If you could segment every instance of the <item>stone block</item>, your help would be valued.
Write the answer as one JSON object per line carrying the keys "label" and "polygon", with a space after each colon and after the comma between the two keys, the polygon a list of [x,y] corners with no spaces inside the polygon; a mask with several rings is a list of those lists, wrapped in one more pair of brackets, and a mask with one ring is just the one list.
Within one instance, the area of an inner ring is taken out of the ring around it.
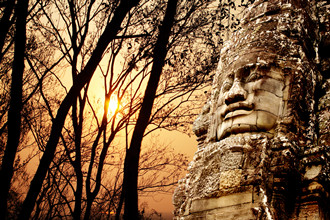
{"label": "stone block", "polygon": [[228,170],[223,172],[221,172],[220,177],[220,183],[219,188],[222,189],[226,189],[230,188],[239,187],[240,185],[241,178],[242,174],[242,170],[240,169],[236,169],[232,170]]}
{"label": "stone block", "polygon": [[266,80],[259,80],[253,84],[253,90],[263,90],[267,92],[271,93],[278,97],[282,98],[283,96],[283,92],[284,84],[282,81],[275,79],[269,78]]}
{"label": "stone block", "polygon": [[255,107],[254,109],[257,110],[262,110],[267,111],[275,115],[278,115],[279,111],[279,107],[282,100],[282,98],[277,96],[274,94],[267,91],[261,90],[257,90],[255,93],[257,98],[259,99],[254,101]]}
{"label": "stone block", "polygon": [[277,117],[275,115],[271,114],[268,112],[262,111],[258,111],[257,123],[257,127],[263,130],[268,130],[268,131],[272,129],[275,124]]}
{"label": "stone block", "polygon": [[322,166],[320,165],[311,165],[313,166],[306,167],[305,171],[304,178],[310,180],[318,176],[320,173],[322,169]]}
{"label": "stone block", "polygon": [[252,203],[253,199],[253,193],[250,191],[246,192],[244,192],[232,194],[226,196],[222,196],[218,198],[208,198],[196,200],[192,201],[190,212],[190,213],[206,211],[207,210],[212,210],[214,209],[226,207],[238,205],[246,203]]}
{"label": "stone block", "polygon": [[318,204],[315,202],[308,202],[300,205],[299,210],[298,216],[297,216],[296,220],[318,220],[325,219],[322,217],[322,213],[320,209]]}
{"label": "stone block", "polygon": [[229,170],[237,169],[241,167],[242,166],[242,162],[243,154],[242,152],[226,152],[222,155],[221,160],[220,172],[221,172]]}
{"label": "stone block", "polygon": [[243,115],[239,116],[233,118],[233,126],[234,124],[236,125],[241,124],[256,125],[257,123],[256,118],[257,120],[257,113],[258,112],[254,111],[253,112],[247,115]]}

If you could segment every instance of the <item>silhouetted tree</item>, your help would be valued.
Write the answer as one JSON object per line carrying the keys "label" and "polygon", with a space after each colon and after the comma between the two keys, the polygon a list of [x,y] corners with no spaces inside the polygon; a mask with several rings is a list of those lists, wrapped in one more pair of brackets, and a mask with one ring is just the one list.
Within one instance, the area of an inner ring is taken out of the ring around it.
{"label": "silhouetted tree", "polygon": [[[36,204],[34,218],[62,216],[70,215],[79,220],[84,212],[85,219],[89,218],[92,206],[103,186],[102,179],[105,165],[111,163],[111,155],[109,149],[117,145],[114,141],[120,132],[124,132],[126,137],[127,158],[134,158],[131,163],[125,162],[125,183],[130,177],[133,181],[124,186],[133,185],[134,194],[123,193],[120,201],[122,170],[118,176],[112,204],[118,205],[118,216],[125,197],[125,210],[136,210],[132,212],[136,217],[137,209],[138,172],[141,144],[144,136],[159,128],[174,129],[184,128],[183,123],[189,124],[196,113],[189,103],[203,101],[192,94],[208,85],[219,55],[221,32],[228,27],[238,25],[237,21],[230,16],[230,8],[235,7],[229,0],[219,3],[210,0],[200,1],[180,1],[174,5],[173,1],[96,1],[76,2],[71,0],[51,1],[32,1],[29,11],[30,17],[24,21],[28,24],[28,40],[24,45],[26,53],[25,59],[31,78],[27,74],[24,82],[32,82],[27,88],[24,100],[18,97],[23,114],[15,118],[24,122],[34,147],[42,156],[36,172],[32,180],[20,214],[21,219],[29,218]],[[5,1],[0,23],[7,34],[0,33],[1,65],[10,67],[8,51],[15,39],[11,37],[19,27],[13,26],[15,19],[13,1]],[[92,101],[90,91],[91,79],[97,68],[101,71],[104,82],[104,93],[103,112],[100,116],[99,106]],[[68,92],[59,73],[61,68],[69,66],[72,84]],[[109,101],[115,95],[121,104],[113,115],[108,115]],[[8,133],[9,141],[9,112],[8,122],[4,122],[8,111],[1,112],[1,134]],[[165,8],[172,8],[172,12],[173,22],[164,18]],[[160,188],[175,181],[156,183]],[[100,62],[107,59],[109,64],[106,68]],[[43,205],[49,208],[46,215],[42,210]],[[20,135],[16,133],[16,141],[18,147]],[[128,200],[125,196],[133,195],[134,200]],[[117,72],[118,66],[122,66],[122,72]],[[10,156],[15,159],[16,149]],[[223,25],[223,20],[227,20],[227,27]],[[14,164],[10,162],[8,166],[13,169]],[[8,186],[3,192],[9,193]],[[173,14],[175,8],[180,13]],[[3,205],[8,199],[3,198]],[[142,184],[140,189],[147,187]],[[9,107],[8,102],[3,103]]]}
{"label": "silhouetted tree", "polygon": [[138,174],[139,160],[141,148],[141,145],[145,130],[148,125],[149,119],[151,112],[162,70],[167,52],[167,46],[176,13],[177,4],[178,0],[169,0],[168,3],[165,16],[161,28],[160,26],[159,36],[153,52],[153,64],[145,94],[143,100],[142,106],[134,130],[130,146],[126,153],[124,169],[123,190],[122,189],[125,207],[124,216],[125,219],[139,219],[138,206],[138,196],[137,192],[138,182]]}
{"label": "silhouetted tree", "polygon": [[26,219],[30,216],[39,193],[42,186],[42,183],[46,175],[49,166],[53,159],[57,144],[59,140],[64,123],[68,112],[76,98],[79,94],[81,90],[91,79],[97,66],[101,60],[102,56],[108,45],[116,36],[120,28],[121,23],[130,9],[136,5],[139,1],[121,1],[117,7],[111,20],[107,25],[103,33],[100,37],[91,57],[84,68],[77,77],[68,93],[63,100],[53,121],[50,135],[38,168],[31,182],[29,191],[24,201],[21,212],[18,219]]}
{"label": "silhouetted tree", "polygon": [[[22,99],[23,76],[24,70],[24,58],[26,42],[26,23],[29,1],[22,0],[17,2],[15,9],[16,20],[15,25],[14,42],[15,46],[14,53],[14,60],[13,60],[11,77],[10,100],[7,125],[8,127],[8,134],[6,146],[2,160],[0,175],[1,182],[0,189],[0,218],[6,218],[7,212],[7,200],[10,189],[10,185],[13,174],[14,162],[19,143],[21,130],[21,121]],[[6,23],[2,26],[6,26],[2,35],[6,35],[10,25],[9,17],[5,13],[0,21]],[[8,5],[6,8],[6,13],[11,14],[12,9],[14,2],[8,1]],[[0,36],[1,46],[0,48],[2,51],[4,38]]]}

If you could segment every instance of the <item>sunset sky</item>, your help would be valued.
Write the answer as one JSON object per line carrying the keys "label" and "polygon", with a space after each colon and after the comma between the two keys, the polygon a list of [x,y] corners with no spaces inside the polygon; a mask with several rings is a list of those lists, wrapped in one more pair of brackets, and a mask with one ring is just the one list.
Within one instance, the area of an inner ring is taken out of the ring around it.
{"label": "sunset sky", "polygon": [[[194,153],[197,149],[197,143],[196,138],[193,134],[190,138],[188,135],[175,131],[167,131],[163,130],[158,132],[160,141],[163,141],[164,143],[168,143],[175,148],[176,151],[182,153],[186,154],[188,157],[188,162],[192,161]],[[172,219],[172,213],[173,209],[172,200],[172,194],[161,194],[155,193],[157,194],[149,197],[140,197],[140,204],[147,201],[149,210],[154,209],[158,212],[160,212],[164,218],[168,219]],[[185,173],[181,176],[184,177]]]}

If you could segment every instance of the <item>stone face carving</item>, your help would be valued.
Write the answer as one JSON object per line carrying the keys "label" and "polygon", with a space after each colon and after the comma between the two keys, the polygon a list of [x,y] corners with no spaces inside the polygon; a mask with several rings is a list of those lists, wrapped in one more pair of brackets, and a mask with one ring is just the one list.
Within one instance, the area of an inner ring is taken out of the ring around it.
{"label": "stone face carving", "polygon": [[283,114],[283,97],[285,85],[285,79],[280,69],[269,65],[260,65],[256,66],[257,60],[251,65],[244,65],[240,68],[234,71],[236,72],[226,71],[223,75],[224,80],[220,86],[219,98],[217,102],[217,111],[216,113],[219,118],[219,124],[217,127],[217,140],[223,139],[223,138],[232,134],[248,132],[267,132],[274,133],[276,122],[279,116]]}
{"label": "stone face carving", "polygon": [[[193,126],[198,142],[198,150],[189,166],[187,176],[181,181],[173,196],[175,219],[330,219],[330,215],[325,204],[329,204],[330,156],[328,152],[330,135],[329,128],[329,103],[326,98],[330,93],[328,78],[330,62],[330,56],[319,52],[317,45],[328,45],[321,35],[328,40],[330,27],[329,18],[330,3],[323,1],[285,0],[258,0],[246,11],[242,21],[242,28],[234,34],[221,50],[221,57],[214,79],[211,96]],[[314,23],[322,20],[323,23]]]}

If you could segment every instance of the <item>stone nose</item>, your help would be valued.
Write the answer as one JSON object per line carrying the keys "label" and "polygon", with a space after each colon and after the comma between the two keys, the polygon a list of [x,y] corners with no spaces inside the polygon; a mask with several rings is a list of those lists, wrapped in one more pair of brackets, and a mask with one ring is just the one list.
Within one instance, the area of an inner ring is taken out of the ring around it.
{"label": "stone nose", "polygon": [[235,80],[232,86],[225,96],[225,104],[227,105],[240,101],[244,101],[247,97],[247,92],[242,86],[240,81],[236,80]]}

